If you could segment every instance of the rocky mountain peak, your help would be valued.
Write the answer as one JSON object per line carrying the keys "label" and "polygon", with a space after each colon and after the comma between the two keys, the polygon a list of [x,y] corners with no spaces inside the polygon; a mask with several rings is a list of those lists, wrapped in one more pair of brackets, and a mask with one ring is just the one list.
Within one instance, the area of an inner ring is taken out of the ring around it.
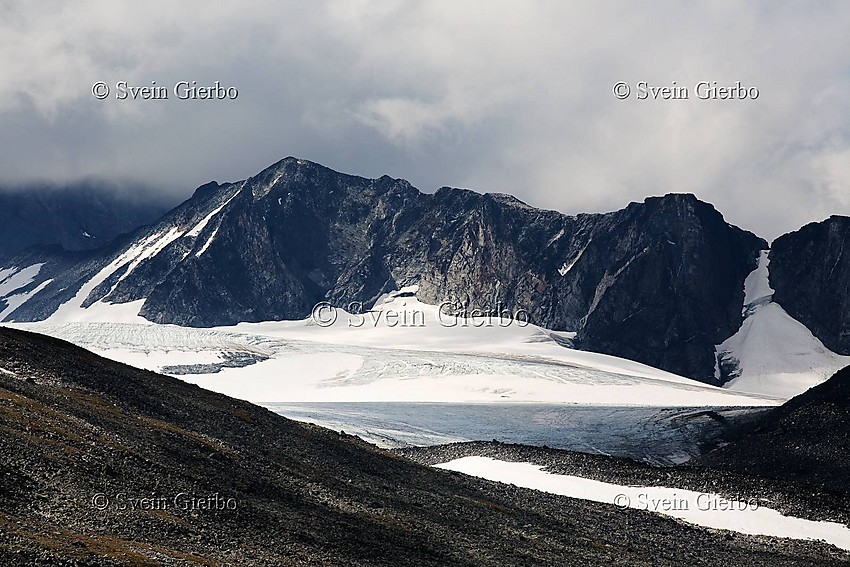
{"label": "rocky mountain peak", "polygon": [[726,223],[714,208],[685,193],[654,197],[612,213],[571,216],[532,207],[511,196],[447,188],[425,195],[405,181],[387,176],[371,179],[339,173],[308,161],[289,156],[243,182],[202,185],[191,199],[95,259],[72,265],[49,261],[32,288],[52,279],[11,316],[17,320],[44,318],[83,289],[86,308],[98,302],[119,303],[144,300],[140,315],[154,322],[206,326],[307,317],[315,304],[324,299],[344,306],[355,300],[368,306],[379,297],[409,284],[419,284],[418,299],[434,304],[453,298],[464,298],[472,308],[525,310],[535,323],[554,330],[575,332],[579,347],[629,358],[701,380],[714,381],[714,348],[740,326],[744,278],[752,270],[765,241]]}
{"label": "rocky mountain peak", "polygon": [[207,198],[212,194],[216,192],[220,187],[219,183],[213,180],[205,184],[198,187],[194,192],[191,199],[203,199]]}

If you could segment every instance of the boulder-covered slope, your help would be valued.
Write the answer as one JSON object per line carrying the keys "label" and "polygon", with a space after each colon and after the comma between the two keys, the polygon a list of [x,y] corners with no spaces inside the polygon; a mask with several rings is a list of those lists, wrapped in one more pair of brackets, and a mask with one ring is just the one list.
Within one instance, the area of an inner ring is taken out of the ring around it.
{"label": "boulder-covered slope", "polygon": [[809,484],[839,492],[850,492],[850,367],[846,367],[825,382],[790,400],[767,414],[730,444],[715,450],[702,457],[701,462],[710,466],[773,478]]}
{"label": "boulder-covered slope", "polygon": [[424,467],[343,434],[286,419],[267,410],[174,379],[112,362],[60,340],[0,327],[0,565],[62,565],[596,565],[802,565],[829,564],[844,555],[824,545],[729,534],[701,529],[645,512],[554,496]]}

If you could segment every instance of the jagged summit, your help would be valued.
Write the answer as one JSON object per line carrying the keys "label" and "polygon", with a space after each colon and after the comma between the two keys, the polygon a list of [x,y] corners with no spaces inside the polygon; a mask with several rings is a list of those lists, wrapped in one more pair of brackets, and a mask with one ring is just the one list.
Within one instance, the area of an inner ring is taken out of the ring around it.
{"label": "jagged summit", "polygon": [[494,200],[504,204],[521,208],[534,209],[533,207],[523,201],[512,195],[503,193],[486,193],[485,196],[488,196]]}
{"label": "jagged summit", "polygon": [[218,182],[213,180],[205,184],[198,187],[193,193],[191,199],[202,199],[207,197],[211,194],[218,190],[221,186]]}
{"label": "jagged summit", "polygon": [[[692,212],[695,214],[718,216],[721,220],[724,216],[715,208],[713,204],[701,200],[695,195],[691,193],[668,193],[660,196],[651,196],[644,199],[642,203],[645,206],[653,209],[666,210],[677,210],[683,212]],[[629,206],[640,204],[638,203],[633,203]]]}

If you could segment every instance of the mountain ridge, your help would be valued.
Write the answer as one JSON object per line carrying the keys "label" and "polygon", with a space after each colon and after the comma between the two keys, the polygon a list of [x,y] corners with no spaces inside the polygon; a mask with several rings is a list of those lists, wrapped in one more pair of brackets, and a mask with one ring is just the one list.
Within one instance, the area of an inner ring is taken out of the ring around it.
{"label": "mountain ridge", "polygon": [[[501,309],[528,311],[533,322],[554,330],[575,332],[577,347],[631,359],[712,384],[720,384],[715,348],[742,326],[743,281],[757,265],[758,252],[768,244],[752,233],[730,225],[714,206],[684,192],[649,198],[613,212],[570,215],[535,208],[511,196],[444,187],[433,193],[422,193],[405,180],[384,176],[374,179],[339,173],[310,161],[288,156],[242,182],[205,184],[156,223],[133,234],[130,244],[116,245],[91,262],[52,269],[64,260],[49,257],[26,292],[54,279],[10,315],[6,320],[36,320],[46,318],[113,262],[119,262],[86,295],[81,304],[144,302],[138,313],[149,321],[202,327],[305,317],[322,300],[343,306],[355,301],[367,306],[386,293],[417,283],[419,299],[435,305],[448,298],[459,306],[491,312]],[[25,260],[31,264],[43,261],[32,255]]]}

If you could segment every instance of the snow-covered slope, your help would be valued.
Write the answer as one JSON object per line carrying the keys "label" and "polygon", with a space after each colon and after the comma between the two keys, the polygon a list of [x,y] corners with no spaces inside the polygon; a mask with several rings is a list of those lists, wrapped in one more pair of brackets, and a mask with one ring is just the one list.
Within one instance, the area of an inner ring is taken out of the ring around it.
{"label": "snow-covered slope", "polygon": [[49,279],[32,286],[44,264],[38,263],[23,268],[15,267],[0,270],[0,321],[3,321],[6,317],[47,286],[53,280]]}
{"label": "snow-covered slope", "polygon": [[731,390],[776,396],[788,399],[826,380],[841,368],[850,364],[850,356],[841,356],[829,350],[801,323],[794,319],[778,304],[772,301],[773,291],[769,283],[769,265],[768,250],[761,252],[758,268],[747,277],[745,284],[744,310],[746,317],[739,331],[716,348],[720,369],[732,379],[724,386]]}
{"label": "snow-covered slope", "polygon": [[12,268],[0,270],[0,298],[5,297],[18,290],[24,287],[33,281],[38,274],[43,264],[36,264],[22,269]]}
{"label": "snow-covered slope", "polygon": [[[557,333],[517,320],[490,318],[464,319],[445,315],[439,308],[416,300],[416,286],[383,296],[371,310],[361,314],[330,308],[302,321],[247,323],[207,330],[153,324],[138,315],[142,300],[118,304],[85,301],[96,288],[106,296],[144,261],[192,230],[156,232],[125,250],[97,272],[45,322],[24,325],[29,328],[66,339],[136,366],[173,374],[223,393],[258,402],[351,401],[410,401],[473,402],[516,401],[624,405],[683,406],[772,404],[818,384],[850,360],[829,352],[809,331],[770,301],[766,253],[745,284],[747,317],[740,331],[717,348],[722,368],[731,369],[734,379],[722,390],[632,361],[568,348],[572,333]],[[48,281],[34,287],[40,265],[0,273],[0,287],[7,303],[2,313],[9,313],[42,290]],[[206,227],[216,210],[193,225]],[[756,393],[751,397],[732,392]]]}
{"label": "snow-covered slope", "polygon": [[682,406],[748,406],[777,404],[777,400],[762,396],[750,396],[710,386],[628,360],[564,347],[565,334],[554,334],[542,328],[504,319],[462,319],[442,314],[436,307],[419,302],[408,288],[389,296],[369,312],[361,315],[338,310],[332,323],[325,315],[300,321],[256,323],[210,329],[108,321],[111,313],[120,320],[126,307],[101,305],[94,312],[105,321],[53,320],[14,326],[60,337],[122,362],[174,375],[222,393],[260,403],[320,401],[479,402],[535,402],[613,405]]}
{"label": "snow-covered slope", "polygon": [[143,306],[160,279],[159,271],[172,269],[200,256],[209,249],[217,233],[221,213],[238,195],[245,183],[220,186],[213,184],[199,188],[196,195],[164,216],[155,224],[142,227],[129,236],[117,239],[110,245],[89,254],[76,254],[54,249],[34,249],[17,255],[6,268],[0,266],[0,322],[52,320],[57,321],[118,321],[144,324],[148,321],[140,315]]}

